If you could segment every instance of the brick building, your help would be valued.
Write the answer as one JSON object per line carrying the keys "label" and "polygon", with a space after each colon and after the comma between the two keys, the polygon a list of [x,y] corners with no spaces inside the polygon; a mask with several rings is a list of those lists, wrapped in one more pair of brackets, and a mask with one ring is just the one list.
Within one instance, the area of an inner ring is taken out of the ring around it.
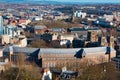
{"label": "brick building", "polygon": [[[74,57],[75,54],[80,52],[81,49],[79,48],[71,48],[67,49],[63,48],[65,49],[61,48],[58,49],[54,48],[29,48],[25,47],[27,48],[21,47],[13,47],[13,49],[10,49],[9,47],[5,49],[4,48],[3,54],[4,52],[4,56],[8,56],[6,55],[11,53],[10,52],[14,53],[12,54],[13,56],[19,54],[19,53],[23,53],[27,56],[24,58],[28,58],[24,60],[28,60],[33,61],[36,63],[41,67],[49,67],[64,66],[70,66],[71,63],[72,64],[75,65],[76,63],[74,62],[78,61],[76,62],[81,62],[88,61],[88,64],[94,63],[95,64],[104,62],[108,62],[109,61],[109,57],[110,59],[116,56],[116,51],[112,48],[110,48],[111,54],[109,55],[110,54],[106,54],[106,49],[108,48],[104,47],[100,47],[88,48],[82,48],[85,50],[81,53],[80,54],[82,57],[80,59],[76,59],[76,57]],[[14,58],[16,57],[13,57],[13,63],[15,60]],[[69,62],[70,64],[66,64]]]}

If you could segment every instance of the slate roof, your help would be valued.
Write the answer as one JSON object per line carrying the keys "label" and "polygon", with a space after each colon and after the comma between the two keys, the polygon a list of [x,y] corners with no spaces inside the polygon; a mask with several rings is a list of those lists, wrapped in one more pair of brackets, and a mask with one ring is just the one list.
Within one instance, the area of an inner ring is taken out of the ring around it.
{"label": "slate roof", "polygon": [[71,32],[76,31],[87,31],[87,30],[83,28],[75,27],[76,28],[71,28],[67,29]]}
{"label": "slate roof", "polygon": [[[22,47],[13,47],[13,52],[16,53],[24,53],[28,55],[32,54],[33,53],[38,50],[40,49],[38,48],[34,48]],[[4,53],[9,52],[10,52],[10,46],[8,47],[6,47],[3,52],[6,52]]]}
{"label": "slate roof", "polygon": [[[59,48],[61,49],[51,48],[41,48],[40,50],[40,54],[74,54],[80,50],[82,49],[80,48],[73,48],[65,49]],[[106,53],[106,47],[94,47],[92,48],[84,48],[84,53],[85,51],[86,55],[97,54],[101,54]],[[117,52],[112,48],[111,48],[111,52]]]}
{"label": "slate roof", "polygon": [[[16,53],[24,53],[28,55],[29,55],[33,54],[31,55],[36,54],[34,55],[39,54],[39,55],[46,54],[74,54],[72,55],[76,54],[80,49],[81,51],[81,48],[35,48],[21,47],[13,47],[13,52]],[[83,48],[84,50],[85,56],[90,55],[94,55],[105,54],[106,52],[106,47],[93,47],[91,48]],[[6,48],[5,48],[3,52],[9,52],[10,50],[10,48],[8,47]],[[112,48],[111,47],[111,52],[115,52],[113,53],[117,52]]]}
{"label": "slate roof", "polygon": [[38,25],[40,26],[36,26],[34,27],[35,31],[37,29],[41,29],[39,30],[46,28],[48,28],[44,25]]}

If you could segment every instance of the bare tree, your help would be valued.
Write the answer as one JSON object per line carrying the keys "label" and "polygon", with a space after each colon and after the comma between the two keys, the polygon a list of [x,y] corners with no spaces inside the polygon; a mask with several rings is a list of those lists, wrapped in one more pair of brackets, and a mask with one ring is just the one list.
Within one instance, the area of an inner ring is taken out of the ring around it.
{"label": "bare tree", "polygon": [[19,74],[20,76],[20,71],[24,68],[25,64],[25,55],[22,53],[18,53],[17,64],[19,70],[15,80],[18,80]]}

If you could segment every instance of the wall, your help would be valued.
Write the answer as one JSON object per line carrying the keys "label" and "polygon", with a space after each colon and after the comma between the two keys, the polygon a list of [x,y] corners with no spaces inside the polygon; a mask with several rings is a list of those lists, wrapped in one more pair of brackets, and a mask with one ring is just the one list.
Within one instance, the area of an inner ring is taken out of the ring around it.
{"label": "wall", "polygon": [[104,17],[106,20],[107,21],[113,21],[114,16],[112,15],[104,15]]}
{"label": "wall", "polygon": [[67,35],[60,35],[59,38],[60,40],[64,40],[65,39],[70,40],[71,44],[75,36],[73,34],[69,35],[65,34]]}
{"label": "wall", "polygon": [[[62,67],[70,65],[71,66],[70,64],[75,64],[76,60],[77,60],[78,63],[81,63],[86,61],[88,64],[96,64],[106,62],[110,61],[109,60],[109,55],[104,53],[105,52],[98,52],[98,55],[97,53],[97,52],[93,54],[91,53],[90,53],[81,59],[79,59],[79,60],[74,57],[74,54],[43,54],[42,57],[42,67],[51,67],[62,66]],[[116,54],[114,51],[112,54],[111,52],[110,58],[112,58],[116,56]]]}
{"label": "wall", "polygon": [[5,43],[7,44],[10,43],[10,39],[9,35],[2,35],[2,44],[6,44]]}
{"label": "wall", "polygon": [[27,45],[27,38],[23,38],[25,39],[20,40],[20,46],[22,47],[26,47]]}
{"label": "wall", "polygon": [[3,57],[3,51],[4,50],[0,49],[0,57]]}

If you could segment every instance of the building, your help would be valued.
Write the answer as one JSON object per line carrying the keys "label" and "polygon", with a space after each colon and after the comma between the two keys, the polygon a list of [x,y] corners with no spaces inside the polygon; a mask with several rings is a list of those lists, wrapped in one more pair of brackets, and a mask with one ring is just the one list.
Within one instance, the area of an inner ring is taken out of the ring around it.
{"label": "building", "polygon": [[71,44],[75,36],[74,34],[59,34],[58,36],[58,40],[69,40],[70,42]]}
{"label": "building", "polygon": [[3,53],[4,47],[0,47],[0,73],[8,69],[9,68],[8,64],[9,66],[9,62],[8,58],[4,57],[4,54]]}
{"label": "building", "polygon": [[84,40],[80,40],[76,39],[78,40],[74,39],[72,42],[72,47],[75,48],[81,48],[85,47],[85,41]]}
{"label": "building", "polygon": [[87,36],[88,40],[88,41],[93,42],[97,42],[98,40],[98,34],[94,31],[90,31],[92,32],[88,32],[88,38]]}
{"label": "building", "polygon": [[116,35],[117,37],[120,36],[120,28],[117,28],[116,31]]}
{"label": "building", "polygon": [[48,31],[49,31],[47,27],[43,25],[38,25],[40,26],[35,26],[34,29],[35,34],[43,34]]}
{"label": "building", "polygon": [[95,25],[107,28],[111,28],[111,26],[115,25],[111,22],[110,21],[106,21],[106,20],[102,18],[99,18],[95,21],[93,21],[93,25]]}
{"label": "building", "polygon": [[[110,57],[110,59],[116,56],[116,51],[112,48],[110,48],[111,52],[111,54],[106,54],[107,48],[108,47],[101,47],[87,48],[83,48],[83,52],[81,54],[80,51],[81,53],[81,48],[67,48],[69,49],[63,48],[58,48],[60,49],[54,48],[35,48],[19,47],[6,47],[3,51],[4,56],[8,57],[7,56],[7,55],[12,54],[12,62],[14,63],[16,60],[15,56],[20,53],[24,53],[26,55],[25,60],[27,60],[32,61],[36,63],[41,67],[45,68],[46,67],[50,67],[63,66],[67,65],[68,62],[74,65],[75,65],[76,60],[78,61],[76,62],[82,62],[87,61],[89,65],[90,64],[96,64],[104,62],[108,62]],[[76,53],[80,53],[81,59],[76,59],[76,58],[75,55]]]}
{"label": "building", "polygon": [[106,21],[111,21],[109,22],[113,21],[114,15],[113,14],[109,15],[104,14],[103,17],[103,19],[104,17]]}
{"label": "building", "polygon": [[120,12],[114,12],[113,15],[114,13],[114,18],[116,21],[120,21]]}
{"label": "building", "polygon": [[25,37],[19,37],[17,43],[13,43],[13,46],[24,47],[28,46],[27,45],[27,38]]}
{"label": "building", "polygon": [[108,46],[109,45],[114,48],[114,36],[101,36],[99,39],[99,41],[102,47],[103,46]]}
{"label": "building", "polygon": [[22,24],[26,25],[32,21],[30,20],[26,20],[20,19],[18,22],[18,24]]}
{"label": "building", "polygon": [[[59,66],[63,66],[67,65],[68,62],[73,63],[71,64],[76,65],[75,60],[76,62],[76,58],[73,56],[82,49],[78,48],[76,48],[72,49],[74,48],[66,49],[55,49],[51,48],[53,49],[41,49],[38,56],[39,59],[42,58],[42,67],[52,67]],[[108,62],[109,61],[108,56],[110,56],[106,54],[106,47],[96,47],[92,48],[84,48],[84,53],[80,55],[84,55],[81,59],[80,61],[82,62],[86,61],[90,62],[87,64],[93,64],[91,63],[95,64],[104,62]],[[116,52],[112,47],[111,50],[111,55],[110,57],[112,58],[116,56]]]}
{"label": "building", "polygon": [[69,45],[69,47],[71,43],[70,40],[64,39],[62,40],[60,40],[60,45]]}
{"label": "building", "polygon": [[68,19],[70,17],[66,15],[55,15],[53,19],[55,20],[59,20]]}
{"label": "building", "polygon": [[10,42],[10,36],[8,35],[2,35],[1,40],[2,38],[2,43],[0,44],[9,44]]}
{"label": "building", "polygon": [[73,27],[75,28],[68,28],[67,32],[70,33],[75,34],[75,38],[76,37],[81,39],[82,38],[86,40],[87,39],[87,35],[88,31],[87,29],[78,27]]}
{"label": "building", "polygon": [[17,26],[8,25],[7,26],[3,28],[3,34],[8,35],[12,38],[16,36],[22,35],[20,34],[23,33],[23,29],[21,28],[15,27]]}
{"label": "building", "polygon": [[114,58],[112,58],[112,62],[114,62],[116,66],[116,68],[120,70],[120,57],[118,56]]}
{"label": "building", "polygon": [[54,34],[62,33],[66,33],[66,30],[63,28],[50,28],[49,31],[49,33]]}
{"label": "building", "polygon": [[0,73],[8,69],[8,62],[0,62]]}
{"label": "building", "polygon": [[60,34],[56,34],[56,33],[52,35],[52,40],[58,40],[58,35]]}
{"label": "building", "polygon": [[87,16],[87,13],[80,11],[76,11],[74,14],[75,17],[83,19],[84,18]]}
{"label": "building", "polygon": [[0,35],[3,34],[3,18],[1,13],[0,16]]}
{"label": "building", "polygon": [[41,16],[35,16],[32,20],[38,21],[42,21],[43,19],[43,17]]}

